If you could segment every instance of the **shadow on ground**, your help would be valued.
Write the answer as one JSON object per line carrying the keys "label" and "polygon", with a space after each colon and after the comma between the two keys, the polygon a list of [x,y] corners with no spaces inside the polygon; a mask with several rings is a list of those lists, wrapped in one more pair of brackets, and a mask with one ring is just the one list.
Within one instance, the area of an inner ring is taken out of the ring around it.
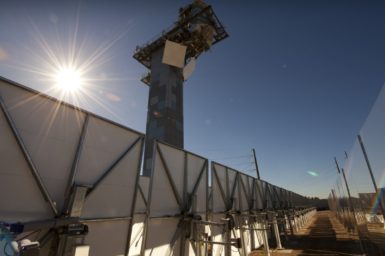
{"label": "shadow on ground", "polygon": [[[288,240],[283,239],[282,243],[285,250],[279,251],[274,251],[270,254],[273,256],[278,255],[284,255],[293,256],[291,255],[306,256],[320,255],[337,256],[362,255],[358,238],[347,232],[330,211],[322,211],[317,213],[309,223],[294,235],[290,236]],[[250,254],[253,256],[265,255],[263,250],[258,250]],[[271,248],[275,247],[273,240],[271,243]]]}

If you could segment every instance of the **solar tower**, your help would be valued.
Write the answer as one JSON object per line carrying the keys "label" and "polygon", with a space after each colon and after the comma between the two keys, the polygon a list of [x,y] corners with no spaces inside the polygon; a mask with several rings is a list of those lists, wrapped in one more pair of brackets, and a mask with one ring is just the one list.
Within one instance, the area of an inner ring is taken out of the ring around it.
{"label": "solar tower", "polygon": [[164,31],[152,41],[136,49],[133,57],[147,68],[149,72],[140,80],[150,87],[149,93],[144,160],[144,165],[143,176],[151,176],[151,166],[153,159],[154,145],[154,141],[158,140],[180,148],[184,147],[183,101],[183,83],[191,74],[195,66],[195,61],[202,53],[207,51],[215,44],[225,39],[228,35],[223,26],[215,14],[211,6],[201,1],[195,0],[194,2],[180,9],[178,19],[170,28]]}

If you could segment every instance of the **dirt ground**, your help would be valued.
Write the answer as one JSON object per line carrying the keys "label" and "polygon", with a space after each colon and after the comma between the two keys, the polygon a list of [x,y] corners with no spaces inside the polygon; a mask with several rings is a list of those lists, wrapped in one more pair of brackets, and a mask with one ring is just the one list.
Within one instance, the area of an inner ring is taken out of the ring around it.
{"label": "dirt ground", "polygon": [[[288,240],[285,240],[284,236],[281,236],[282,244],[285,249],[281,250],[274,250],[273,240],[270,247],[272,256],[292,256],[296,255],[301,256],[308,256],[319,255],[336,256],[363,255],[358,238],[358,237],[348,233],[335,217],[333,213],[329,211],[322,211],[316,213],[312,219],[308,222],[306,226],[293,235],[289,236]],[[262,249],[251,252],[250,256],[257,256],[266,255]]]}

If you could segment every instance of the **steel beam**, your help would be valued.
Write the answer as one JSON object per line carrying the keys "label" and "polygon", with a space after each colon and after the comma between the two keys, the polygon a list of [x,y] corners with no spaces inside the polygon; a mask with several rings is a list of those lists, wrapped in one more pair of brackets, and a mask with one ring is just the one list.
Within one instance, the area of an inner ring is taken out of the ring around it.
{"label": "steel beam", "polygon": [[180,208],[180,210],[183,210],[183,205],[182,200],[179,194],[173,179],[169,169],[167,165],[162,152],[158,144],[156,144],[156,147],[160,157],[160,159],[166,174],[169,182],[171,186],[174,196]]}
{"label": "steel beam", "polygon": [[21,150],[26,161],[30,168],[32,174],[38,186],[41,193],[44,198],[49,204],[56,217],[59,213],[56,206],[44,184],[41,178],[37,168],[32,159],[25,145],[21,136],[18,131],[14,122],[0,94],[0,106],[8,123],[15,138]]}
{"label": "steel beam", "polygon": [[75,157],[74,157],[68,182],[66,190],[66,194],[68,198],[69,197],[70,191],[74,183],[78,168],[79,160],[80,162],[81,153],[83,146],[89,121],[89,114],[86,114],[84,122],[82,128],[77,147]]}
{"label": "steel beam", "polygon": [[113,162],[102,175],[94,184],[92,188],[88,191],[86,197],[90,197],[89,196],[101,183],[114,169],[119,163],[134,147],[141,139],[142,141],[142,137],[140,136]]}
{"label": "steel beam", "polygon": [[[131,218],[130,222],[128,226],[126,242],[125,255],[129,255],[130,244],[131,240],[132,226],[132,219],[134,216],[135,212],[135,208],[138,190],[140,190],[141,191],[139,182],[140,178],[140,169],[142,165],[142,157],[144,142],[144,138],[142,135],[140,138],[140,147],[139,160],[138,162],[136,175],[134,192],[133,197],[131,208],[130,216]],[[143,192],[142,191],[143,200],[147,206],[147,202],[144,197]],[[134,145],[137,143],[136,141]]]}

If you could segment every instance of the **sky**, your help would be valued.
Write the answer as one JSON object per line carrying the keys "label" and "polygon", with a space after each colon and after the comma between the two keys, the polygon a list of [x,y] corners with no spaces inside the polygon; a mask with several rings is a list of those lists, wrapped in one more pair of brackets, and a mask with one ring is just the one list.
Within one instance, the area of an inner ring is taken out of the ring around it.
{"label": "sky", "polygon": [[[184,85],[185,149],[255,176],[251,149],[255,148],[262,179],[274,184],[307,196],[327,197],[338,175],[332,159],[336,156],[342,163],[345,151],[349,151],[385,80],[385,3],[378,1],[336,1],[318,0],[306,1],[294,0],[244,1],[209,1],[230,36],[199,57],[195,72]],[[80,69],[85,82],[84,89],[75,96],[64,98],[85,109],[144,133],[147,109],[148,87],[139,81],[147,69],[132,58],[135,47],[144,44],[176,21],[179,8],[191,1],[87,0],[49,1],[3,0],[0,9],[0,76],[60,98],[60,92],[54,90],[52,77],[61,66],[72,65]]]}

